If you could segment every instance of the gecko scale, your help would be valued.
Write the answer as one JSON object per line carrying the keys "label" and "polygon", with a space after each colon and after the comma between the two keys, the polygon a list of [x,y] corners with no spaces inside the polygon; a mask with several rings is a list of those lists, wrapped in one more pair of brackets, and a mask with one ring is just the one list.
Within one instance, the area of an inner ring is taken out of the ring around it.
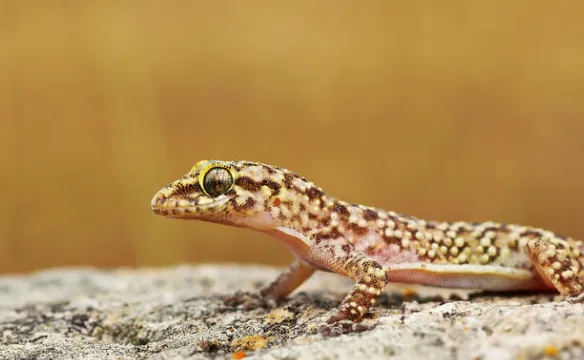
{"label": "gecko scale", "polygon": [[435,286],[469,288],[499,291],[534,290],[558,291],[562,296],[575,296],[584,293],[584,242],[559,236],[549,231],[525,226],[485,222],[480,223],[427,221],[380,209],[344,202],[326,194],[323,190],[299,175],[279,167],[255,162],[203,160],[197,163],[188,174],[161,189],[152,199],[151,206],[156,214],[182,219],[193,219],[258,230],[282,240],[296,256],[296,260],[272,283],[260,291],[261,296],[274,300],[283,298],[299,286],[317,270],[334,272],[351,278],[356,284],[352,290],[344,299],[335,314],[327,322],[333,324],[344,320],[359,321],[374,303],[388,282],[414,283]]}

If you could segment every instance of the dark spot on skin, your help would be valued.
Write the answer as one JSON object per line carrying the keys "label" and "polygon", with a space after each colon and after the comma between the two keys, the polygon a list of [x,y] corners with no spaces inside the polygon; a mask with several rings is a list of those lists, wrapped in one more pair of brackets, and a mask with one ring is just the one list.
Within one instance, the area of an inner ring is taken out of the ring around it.
{"label": "dark spot on skin", "polygon": [[365,235],[368,231],[368,229],[366,228],[360,227],[356,229],[355,228],[355,233],[358,235]]}
{"label": "dark spot on skin", "polygon": [[264,179],[261,183],[262,186],[266,186],[272,190],[272,196],[277,195],[278,195],[279,191],[280,191],[281,185],[271,180],[267,179],[265,181]]}
{"label": "dark spot on skin", "polygon": [[284,172],[284,177],[283,181],[284,185],[287,189],[292,189],[293,185],[292,182],[294,177],[293,176],[293,175],[287,172],[285,174]]}
{"label": "dark spot on skin", "polygon": [[341,237],[342,235],[338,228],[332,228],[327,234],[329,239],[336,239]]}
{"label": "dark spot on skin", "polygon": [[339,228],[333,228],[329,233],[331,236],[331,238],[338,238],[342,236],[342,235],[338,229]]}
{"label": "dark spot on skin", "polygon": [[359,227],[357,224],[351,223],[348,226],[349,230],[350,230],[356,235],[360,236],[366,234],[368,231],[368,229],[363,227]]}
{"label": "dark spot on skin", "polygon": [[315,241],[317,244],[324,240],[340,238],[342,235],[337,228],[334,228],[327,232],[321,232],[315,235]]}
{"label": "dark spot on skin", "polygon": [[320,198],[324,193],[323,191],[315,187],[311,187],[307,189],[306,189],[305,193],[311,201],[317,198]]}
{"label": "dark spot on skin", "polygon": [[286,208],[291,209],[293,205],[293,202],[290,200],[284,200],[286,201],[282,201],[281,204],[283,204]]}
{"label": "dark spot on skin", "polygon": [[238,187],[239,186],[245,190],[253,192],[260,190],[261,186],[261,184],[260,183],[255,181],[249,177],[245,176],[241,176],[236,179],[235,183]]}
{"label": "dark spot on skin", "polygon": [[248,197],[243,205],[237,205],[234,200],[233,203],[233,207],[237,210],[243,210],[252,208],[257,202],[254,198],[250,197]]}
{"label": "dark spot on skin", "polygon": [[364,209],[363,218],[367,221],[373,221],[378,219],[379,217],[376,211],[370,209],[366,209],[365,211]]}
{"label": "dark spot on skin", "polygon": [[382,236],[384,240],[387,244],[401,244],[401,240],[398,238],[394,236],[389,236],[389,237],[384,234],[384,230],[382,233]]}
{"label": "dark spot on skin", "polygon": [[248,197],[245,204],[243,205],[248,208],[249,208],[253,207],[256,203],[257,202],[254,198],[250,197]]}
{"label": "dark spot on skin", "polygon": [[193,193],[199,194],[203,193],[203,192],[198,182],[188,184],[184,185],[183,184],[179,184],[174,187],[174,192],[168,197],[178,196],[185,197]]}
{"label": "dark spot on skin", "polygon": [[267,179],[260,181],[255,181],[249,177],[245,176],[241,176],[236,179],[235,184],[248,191],[255,192],[260,190],[262,186],[266,186],[272,190],[272,195],[276,195],[280,192],[281,185],[271,180]]}
{"label": "dark spot on skin", "polygon": [[348,217],[350,214],[346,206],[339,204],[341,203],[336,203],[333,207],[333,209],[332,210],[336,212],[340,215]]}
{"label": "dark spot on skin", "polygon": [[349,243],[345,243],[347,244],[342,245],[341,249],[346,253],[347,253],[347,254],[351,252],[352,248],[352,247]]}
{"label": "dark spot on skin", "polygon": [[271,167],[267,165],[263,164],[262,163],[262,167],[270,174],[274,174],[276,171]]}

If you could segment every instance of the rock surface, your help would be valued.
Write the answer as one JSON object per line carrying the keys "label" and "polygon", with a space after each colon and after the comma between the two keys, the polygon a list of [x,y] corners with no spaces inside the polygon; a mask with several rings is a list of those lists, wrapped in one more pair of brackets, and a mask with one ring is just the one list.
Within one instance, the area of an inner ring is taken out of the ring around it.
{"label": "rock surface", "polygon": [[224,304],[223,298],[240,290],[251,291],[276,277],[279,269],[254,266],[201,265],[170,268],[108,271],[73,268],[52,270],[19,276],[0,277],[0,359],[14,360],[81,359],[200,359],[204,358],[327,359],[431,359],[584,359],[584,304],[565,302],[553,294],[520,296],[449,294],[453,292],[416,288],[417,294],[405,288],[388,288],[363,324],[366,331],[326,338],[317,333],[317,327],[339,303],[351,286],[348,280],[332,274],[318,273],[289,298],[273,308],[248,311]]}

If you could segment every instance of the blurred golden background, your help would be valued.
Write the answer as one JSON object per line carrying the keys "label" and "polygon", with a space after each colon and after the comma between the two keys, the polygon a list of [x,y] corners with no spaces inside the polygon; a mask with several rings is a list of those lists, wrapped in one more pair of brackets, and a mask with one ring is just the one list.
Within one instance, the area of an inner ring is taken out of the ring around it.
{"label": "blurred golden background", "polygon": [[582,208],[584,201],[584,3],[532,1],[438,2],[265,1],[261,2],[165,1],[32,1],[0,0],[0,163],[2,198],[0,205],[0,273],[69,265],[124,266],[160,266],[186,262],[228,261],[284,264],[292,258],[283,244],[262,234],[210,224],[173,220],[153,215],[148,204],[154,193],[202,159],[247,159],[275,164],[298,172],[337,197],[421,217],[448,220],[494,220],[539,226],[584,239]]}

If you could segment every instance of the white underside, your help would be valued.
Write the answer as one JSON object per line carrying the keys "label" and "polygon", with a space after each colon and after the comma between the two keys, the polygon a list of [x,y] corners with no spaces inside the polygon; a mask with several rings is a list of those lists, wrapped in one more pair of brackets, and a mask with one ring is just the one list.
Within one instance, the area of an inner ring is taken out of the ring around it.
{"label": "white underside", "polygon": [[550,288],[543,283],[543,282],[537,274],[529,270],[520,269],[489,265],[474,265],[466,264],[462,265],[442,264],[414,263],[403,263],[387,266],[389,282],[414,283],[442,287],[465,288],[480,289],[498,291],[529,290],[538,290]]}

